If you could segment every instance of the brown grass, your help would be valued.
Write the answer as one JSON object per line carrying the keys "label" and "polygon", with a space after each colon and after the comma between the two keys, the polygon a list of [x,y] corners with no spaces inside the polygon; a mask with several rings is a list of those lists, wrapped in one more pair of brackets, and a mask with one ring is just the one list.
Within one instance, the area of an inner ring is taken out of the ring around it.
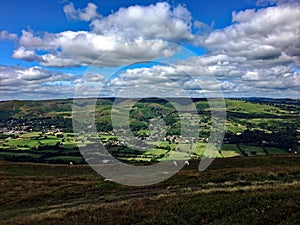
{"label": "brown grass", "polygon": [[[198,161],[192,161],[191,166],[182,170],[176,175],[164,182],[150,186],[135,188],[104,181],[104,179],[95,173],[88,165],[72,166],[25,163],[15,163],[0,161],[0,224],[137,224],[198,224],[199,220],[202,224],[217,223],[222,223],[214,217],[221,212],[226,215],[226,221],[237,221],[241,215],[233,213],[237,208],[241,207],[242,214],[255,224],[255,216],[244,207],[243,203],[254,210],[258,207],[272,207],[272,212],[268,210],[262,214],[263,218],[275,218],[277,222],[281,222],[280,218],[272,213],[281,213],[280,208],[293,218],[291,224],[294,220],[299,221],[294,214],[294,208],[300,212],[300,199],[291,197],[300,194],[300,157],[296,156],[284,155],[286,156],[221,159],[216,159],[209,169],[201,173],[197,171]],[[219,206],[219,200],[229,205],[227,210],[233,212],[227,215],[223,210],[214,212],[214,207]],[[203,205],[207,210],[198,212],[198,205]],[[180,203],[184,208],[178,212]],[[189,223],[185,222],[191,218],[194,222]],[[295,207],[288,211],[284,207]],[[281,199],[281,206],[275,202]],[[202,215],[200,219],[197,213]]]}

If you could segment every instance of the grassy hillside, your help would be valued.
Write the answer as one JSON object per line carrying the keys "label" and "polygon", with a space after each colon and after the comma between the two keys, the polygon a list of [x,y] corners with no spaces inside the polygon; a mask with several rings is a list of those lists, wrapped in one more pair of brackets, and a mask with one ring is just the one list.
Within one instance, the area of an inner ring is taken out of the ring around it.
{"label": "grassy hillside", "polygon": [[293,155],[281,155],[279,156],[218,159],[205,171],[200,173],[197,169],[199,161],[192,161],[190,166],[182,170],[176,175],[161,183],[149,186],[136,188],[120,185],[110,182],[105,182],[103,178],[93,172],[88,165],[72,166],[25,163],[13,163],[0,161],[0,177],[1,181],[0,192],[0,224],[26,224],[30,225],[41,224],[45,225],[54,224],[176,224],[300,224],[300,157]]}
{"label": "grassy hillside", "polygon": [[[73,99],[63,99],[61,100],[49,100],[27,101],[4,101],[0,102],[0,117],[2,121],[11,118],[17,118],[35,116],[45,117],[50,116],[59,115],[65,113],[71,114],[73,102]],[[295,99],[295,100],[290,99],[289,101],[272,99],[262,101],[258,99],[225,99],[228,113],[236,113],[236,116],[240,115],[241,117],[245,114],[251,117],[273,117],[285,115],[290,115],[291,111],[298,111],[300,108],[300,101]],[[149,112],[147,109],[152,108],[159,108],[168,111],[168,109],[172,108],[172,105],[163,100],[143,100],[136,105]],[[113,104],[114,99],[110,98],[98,99],[96,111],[109,110]],[[193,99],[194,102],[198,111],[209,111],[209,103],[204,99]],[[297,115],[297,112],[292,113]]]}

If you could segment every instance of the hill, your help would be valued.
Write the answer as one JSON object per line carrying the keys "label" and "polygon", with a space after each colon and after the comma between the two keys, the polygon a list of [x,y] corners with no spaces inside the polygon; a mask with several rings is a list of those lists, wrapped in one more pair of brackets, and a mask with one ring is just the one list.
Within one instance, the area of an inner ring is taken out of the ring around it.
{"label": "hill", "polygon": [[[198,111],[200,135],[195,150],[191,155],[190,166],[185,167],[169,179],[163,182],[138,188],[121,185],[106,180],[95,172],[85,162],[78,147],[86,147],[98,141],[105,145],[113,156],[126,163],[137,166],[145,166],[164,160],[171,155],[171,161],[183,160],[187,153],[187,149],[175,150],[181,125],[177,112],[171,104],[161,99],[147,99],[137,102],[130,112],[130,125],[135,137],[146,141],[150,133],[149,124],[152,118],[161,117],[166,123],[166,140],[157,143],[153,142],[152,147],[141,153],[124,145],[124,141],[116,136],[112,130],[110,115],[113,109],[122,115],[122,108],[112,108],[114,99],[98,99],[96,107],[96,118],[97,132],[92,136],[82,133],[76,141],[72,128],[72,113],[73,99],[63,100],[33,101],[16,101],[0,102],[1,131],[0,136],[0,194],[0,224],[14,225],[19,224],[42,225],[59,224],[205,224],[299,224],[300,201],[299,180],[300,168],[299,141],[299,100],[287,99],[225,99],[227,116],[225,137],[217,158],[204,172],[198,172],[199,158],[203,157],[211,127],[211,110],[206,99],[192,99]],[[81,105],[88,113],[95,107],[90,104]]]}
{"label": "hill", "polygon": [[71,166],[24,163],[16,163],[0,161],[1,196],[0,201],[1,208],[0,215],[0,224],[7,225],[28,224],[32,225],[39,224],[47,225],[54,224],[108,224],[197,224],[300,224],[300,191],[299,187],[300,157],[293,155],[280,156],[268,156],[240,158],[217,159],[207,170],[200,173],[197,169],[199,161],[193,160],[190,165],[171,178],[159,184],[137,188],[120,185],[107,181],[92,171],[90,167],[86,165]]}

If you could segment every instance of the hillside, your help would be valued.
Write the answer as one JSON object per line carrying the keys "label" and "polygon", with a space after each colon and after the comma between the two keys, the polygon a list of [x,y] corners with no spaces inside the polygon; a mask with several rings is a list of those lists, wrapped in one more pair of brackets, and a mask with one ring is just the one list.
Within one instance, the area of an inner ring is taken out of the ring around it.
{"label": "hillside", "polygon": [[[269,131],[273,131],[277,129],[288,127],[292,125],[299,127],[300,100],[252,99],[225,99],[228,120],[226,128],[228,132],[234,133],[243,132],[246,128],[251,128]],[[72,113],[73,99],[67,99],[65,100],[26,101],[8,101],[0,102],[0,128],[12,128],[14,125],[17,129],[20,124],[31,125],[30,128],[34,131],[41,131],[42,128],[51,128],[53,125],[68,131],[72,131]],[[166,101],[156,99],[152,100],[142,100],[136,104],[134,109],[131,113],[131,117],[132,125],[137,129],[147,128],[147,123],[150,119],[161,115],[165,115],[174,111],[174,107]],[[85,110],[95,110],[95,118],[99,131],[112,131],[110,119],[111,109],[113,105],[114,99],[98,99],[96,107],[87,102],[85,106]],[[193,99],[195,105],[201,118],[204,122],[208,120],[210,116],[210,110],[208,102],[203,99]],[[174,119],[177,115],[172,115]]]}
{"label": "hillside", "polygon": [[0,162],[1,195],[0,200],[0,223],[4,225],[15,225],[22,224],[26,225],[75,224],[88,224],[92,225],[105,224],[110,225],[117,224],[121,225],[130,224],[240,224],[300,224],[300,191],[299,186],[300,166],[300,157],[293,155],[271,156],[240,158],[216,159],[212,165],[205,171],[200,173],[197,168],[200,161],[191,161],[190,165],[171,178],[161,183],[143,187],[129,187],[106,181],[98,175],[87,165],[74,166],[25,163]]}
{"label": "hillside", "polygon": [[[206,99],[193,99],[198,112],[200,133],[195,150],[190,156],[190,165],[184,168],[167,180],[150,186],[132,187],[117,184],[111,181],[106,181],[87,165],[78,148],[92,146],[97,140],[104,144],[113,156],[126,163],[137,166],[145,166],[161,161],[169,160],[174,161],[184,160],[187,155],[188,147],[177,151],[176,149],[181,123],[177,113],[172,104],[160,99],[147,99],[137,102],[130,112],[130,126],[136,138],[146,141],[150,133],[149,124],[152,118],[162,118],[166,124],[166,140],[158,143],[153,142],[152,147],[141,153],[128,147],[112,132],[111,113],[114,99],[98,99],[95,109],[97,133],[92,135],[81,133],[75,141],[72,125],[72,114],[73,100],[32,101],[18,101],[0,102],[1,131],[0,136],[0,176],[1,207],[0,223],[5,225],[26,224],[30,225],[73,224],[200,224],[299,224],[300,199],[299,184],[300,165],[299,130],[300,125],[299,116],[300,109],[299,100],[253,99],[225,99],[227,116],[225,137],[217,157],[204,172],[198,172],[199,158],[205,156],[205,150],[212,123],[211,110]],[[82,104],[88,115],[94,108],[91,104]],[[125,116],[122,108],[114,107],[114,111],[121,116]]]}

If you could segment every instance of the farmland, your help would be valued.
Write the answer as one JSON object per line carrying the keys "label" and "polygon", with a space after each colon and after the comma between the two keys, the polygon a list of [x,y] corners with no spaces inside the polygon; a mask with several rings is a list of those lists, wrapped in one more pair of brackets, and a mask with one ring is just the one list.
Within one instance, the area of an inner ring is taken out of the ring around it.
{"label": "farmland", "polygon": [[[86,163],[77,147],[86,146],[96,141],[104,144],[115,157],[127,162],[149,162],[154,159],[159,162],[172,153],[174,160],[184,158],[186,154],[195,159],[205,156],[205,150],[212,125],[209,103],[204,99],[193,99],[194,103],[199,115],[199,137],[192,153],[187,145],[179,150],[177,148],[181,131],[181,122],[173,106],[165,100],[155,99],[147,99],[137,102],[130,112],[129,120],[131,129],[135,137],[149,143],[149,149],[144,152],[137,152],[125,145],[124,140],[116,135],[113,131],[110,115],[113,110],[121,118],[125,116],[122,108],[113,107],[113,99],[98,99],[95,109],[95,118],[98,134],[90,137],[86,134],[78,134],[75,141],[72,125],[72,100],[22,101],[0,102],[0,124],[2,131],[0,135],[0,158],[12,161],[19,161],[51,163]],[[298,153],[299,149],[299,100],[253,99],[225,99],[227,116],[224,141],[216,157],[225,158],[230,157]],[[163,117],[166,124],[166,135],[163,141],[154,142],[146,139],[152,134],[149,125],[151,118]],[[83,109],[87,111],[87,116],[92,108],[89,101],[86,101]]]}

